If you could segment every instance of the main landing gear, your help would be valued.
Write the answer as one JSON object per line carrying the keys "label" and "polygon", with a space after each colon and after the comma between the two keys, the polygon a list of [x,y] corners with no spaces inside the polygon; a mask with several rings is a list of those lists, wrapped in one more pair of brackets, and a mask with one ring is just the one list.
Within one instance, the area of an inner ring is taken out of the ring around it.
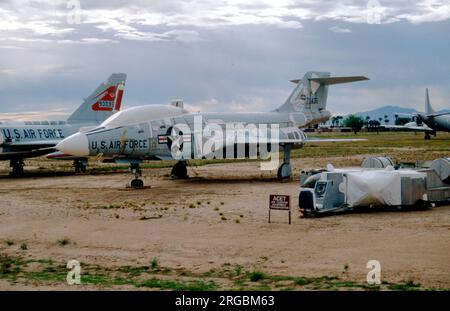
{"label": "main landing gear", "polygon": [[75,173],[85,173],[87,169],[87,161],[85,160],[78,159],[74,161],[73,165],[75,169]]}
{"label": "main landing gear", "polygon": [[430,134],[428,133],[426,133],[424,137],[425,140],[430,140],[431,138]]}
{"label": "main landing gear", "polygon": [[171,173],[172,178],[183,179],[184,179],[188,178],[187,171],[187,162],[185,161],[178,161],[173,167]]}
{"label": "main landing gear", "polygon": [[281,181],[289,180],[291,177],[292,173],[292,169],[290,163],[292,144],[285,144],[284,147],[284,153],[283,162],[279,168],[277,174],[278,179]]}
{"label": "main landing gear", "polygon": [[23,159],[13,159],[11,160],[10,161],[10,167],[12,168],[11,175],[16,176],[18,176],[23,175],[24,171],[24,165]]}
{"label": "main landing gear", "polygon": [[142,171],[139,163],[131,163],[130,165],[130,169],[135,178],[131,181],[131,187],[135,189],[141,189],[144,187],[144,183],[142,179],[139,178],[142,176]]}

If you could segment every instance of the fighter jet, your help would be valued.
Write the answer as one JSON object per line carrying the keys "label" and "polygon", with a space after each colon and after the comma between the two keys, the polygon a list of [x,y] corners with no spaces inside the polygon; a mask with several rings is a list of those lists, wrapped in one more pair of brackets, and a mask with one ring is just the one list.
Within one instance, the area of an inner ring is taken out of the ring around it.
{"label": "fighter jet", "polygon": [[100,123],[120,110],[123,96],[126,78],[126,74],[120,73],[116,73],[111,75],[107,81],[99,85],[96,89],[66,121],[26,121],[22,122],[4,121],[0,121],[0,161],[9,160],[13,175],[19,175],[23,173],[24,163],[24,159],[46,155],[53,159],[57,159],[74,160],[74,164],[76,171],[85,171],[88,160],[84,157],[66,157],[62,154],[58,153],[55,148],[56,144],[65,138],[77,132],[84,127],[97,127]]}
{"label": "fighter jet", "polygon": [[[366,80],[365,76],[331,77],[329,72],[307,72],[302,79],[292,80],[296,87],[282,106],[268,112],[227,113],[223,112],[209,113],[187,113],[181,108],[163,106],[157,107],[153,105],[137,107],[122,111],[104,122],[100,127],[91,130],[81,131],[61,141],[56,148],[65,154],[81,157],[93,156],[114,158],[118,162],[128,162],[135,177],[130,186],[136,188],[143,188],[143,181],[138,178],[142,175],[139,164],[144,160],[178,160],[172,170],[172,177],[183,178],[187,177],[186,161],[190,159],[206,159],[269,158],[281,148],[284,152],[283,162],[278,169],[278,177],[282,179],[291,178],[290,156],[292,148],[301,147],[306,141],[306,136],[300,128],[320,123],[330,119],[331,113],[325,109],[329,85]],[[272,161],[260,164],[271,165]],[[274,163],[278,163],[278,153],[277,155]]]}
{"label": "fighter jet", "polygon": [[450,132],[450,112],[436,113],[433,109],[430,103],[429,97],[429,93],[428,88],[426,88],[425,95],[425,112],[423,113],[419,112],[412,115],[414,121],[408,123],[402,126],[396,125],[385,125],[384,127],[394,130],[422,132],[426,133],[425,134],[425,139],[430,139],[430,134],[436,135],[436,131],[443,131]]}

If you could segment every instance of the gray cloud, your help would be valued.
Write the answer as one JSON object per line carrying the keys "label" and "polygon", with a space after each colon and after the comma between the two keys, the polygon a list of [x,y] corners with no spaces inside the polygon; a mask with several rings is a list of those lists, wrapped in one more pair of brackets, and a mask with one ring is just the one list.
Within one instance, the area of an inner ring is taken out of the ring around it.
{"label": "gray cloud", "polygon": [[380,25],[367,23],[367,15],[372,12],[366,1],[336,1],[325,3],[314,1],[216,1],[208,0],[191,2],[179,1],[81,1],[81,24],[68,24],[67,19],[67,1],[21,1],[1,1],[0,20],[0,112],[36,111],[53,116],[72,112],[94,88],[112,72],[128,72],[125,105],[165,103],[174,98],[182,98],[194,110],[249,111],[273,109],[284,101],[293,87],[288,80],[301,77],[306,70],[325,70],[337,75],[368,75],[372,81],[332,87],[329,94],[329,109],[338,112],[353,112],[388,104],[396,104],[408,107],[422,108],[424,86],[430,87],[433,105],[442,110],[450,101],[449,40],[445,40],[450,25],[449,4],[442,1],[421,1],[416,4],[409,1],[379,1]]}
{"label": "gray cloud", "polygon": [[351,33],[351,30],[348,28],[342,28],[338,26],[332,26],[334,27],[330,27],[329,30],[336,33]]}

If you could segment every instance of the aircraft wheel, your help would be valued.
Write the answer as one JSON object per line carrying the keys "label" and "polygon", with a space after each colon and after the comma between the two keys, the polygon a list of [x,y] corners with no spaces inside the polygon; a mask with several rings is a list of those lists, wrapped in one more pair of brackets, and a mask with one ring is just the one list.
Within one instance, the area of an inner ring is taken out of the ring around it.
{"label": "aircraft wheel", "polygon": [[87,169],[87,165],[83,162],[79,160],[75,160],[73,166],[74,164],[75,172],[76,173],[86,173]]}
{"label": "aircraft wheel", "polygon": [[131,187],[135,189],[141,189],[144,187],[144,183],[143,180],[139,179],[135,179],[131,181]]}
{"label": "aircraft wheel", "polygon": [[429,134],[426,134],[424,138],[426,140],[430,140],[431,138]]}
{"label": "aircraft wheel", "polygon": [[306,216],[314,213],[315,208],[314,203],[314,201],[313,192],[308,190],[302,190],[304,191],[300,191],[299,198],[299,207],[301,211],[302,215]]}
{"label": "aircraft wheel", "polygon": [[19,176],[23,175],[24,171],[24,164],[22,160],[12,160],[10,165],[12,168],[12,170],[11,175],[15,176]]}
{"label": "aircraft wheel", "polygon": [[279,167],[277,174],[277,176],[279,180],[283,180],[290,179],[292,174],[292,170],[290,164],[284,163]]}
{"label": "aircraft wheel", "polygon": [[182,161],[180,161],[176,163],[172,169],[171,174],[172,177],[174,178],[185,179],[188,177],[187,172],[187,167],[186,162]]}

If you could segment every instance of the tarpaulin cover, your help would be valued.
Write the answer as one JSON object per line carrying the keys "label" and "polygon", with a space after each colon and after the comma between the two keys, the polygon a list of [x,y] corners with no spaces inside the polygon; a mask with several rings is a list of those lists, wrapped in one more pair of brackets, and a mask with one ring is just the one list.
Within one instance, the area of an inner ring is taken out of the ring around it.
{"label": "tarpaulin cover", "polygon": [[[339,191],[346,194],[346,201],[350,207],[376,205],[397,206],[402,204],[401,177],[426,178],[426,173],[422,173],[412,170],[395,170],[390,166],[384,169],[369,169],[365,170],[343,169],[335,169],[329,166],[328,169],[335,173],[343,173],[347,176],[339,186]],[[320,180],[326,180],[328,172],[323,172]]]}

